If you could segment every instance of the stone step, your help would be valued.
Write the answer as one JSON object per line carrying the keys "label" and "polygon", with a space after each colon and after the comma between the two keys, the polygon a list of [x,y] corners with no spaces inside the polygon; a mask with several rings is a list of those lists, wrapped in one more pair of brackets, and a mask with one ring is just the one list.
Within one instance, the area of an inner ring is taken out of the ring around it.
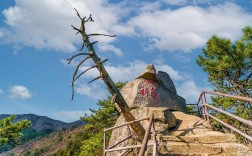
{"label": "stone step", "polygon": [[181,156],[186,155],[209,156],[207,155],[222,156],[251,156],[252,152],[244,145],[236,143],[224,143],[208,144],[194,143],[174,142],[163,142],[162,145],[159,145],[159,152],[163,153],[162,154],[162,156],[181,155]]}
{"label": "stone step", "polygon": [[236,143],[221,143],[214,145],[217,146],[221,146],[224,154],[228,156],[230,155],[231,156],[252,156],[252,149],[251,149],[248,147],[242,144]]}
{"label": "stone step", "polygon": [[212,146],[208,144],[187,143],[179,142],[168,142],[167,141],[165,145],[164,143],[165,143],[164,141],[163,144],[159,146],[159,152],[163,153],[162,154],[162,156],[175,155],[217,155],[222,153],[222,148],[220,147]]}
{"label": "stone step", "polygon": [[164,141],[171,142],[169,141],[176,142],[193,143],[204,143],[209,144],[218,143],[235,142],[236,142],[236,140],[235,136],[231,134],[227,134],[216,131],[209,131],[204,134],[189,135],[181,136],[176,136],[170,135],[160,136],[160,140],[161,138],[162,142]]}

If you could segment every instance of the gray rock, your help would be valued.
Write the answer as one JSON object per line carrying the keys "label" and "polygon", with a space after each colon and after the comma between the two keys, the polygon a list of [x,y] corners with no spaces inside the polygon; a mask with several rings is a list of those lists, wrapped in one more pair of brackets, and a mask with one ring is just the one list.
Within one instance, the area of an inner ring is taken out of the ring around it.
{"label": "gray rock", "polygon": [[157,75],[157,77],[159,81],[161,86],[166,89],[176,94],[177,94],[177,92],[174,84],[170,77],[166,72],[160,71],[159,71]]}
{"label": "gray rock", "polygon": [[[141,119],[147,117],[149,117],[152,113],[154,117],[154,125],[155,129],[158,133],[162,133],[170,128],[175,127],[177,123],[176,117],[173,114],[170,110],[164,107],[160,107],[156,108],[152,107],[141,107],[143,108],[139,108],[131,110],[131,112],[134,116],[137,119]],[[130,127],[129,126],[125,126],[117,129],[115,129],[112,131],[112,135],[110,139],[109,143],[110,147],[112,145],[133,133]],[[116,122],[115,126],[124,124],[126,122],[124,117],[122,116],[124,115],[120,115]],[[147,129],[149,121],[147,120],[143,120],[145,121],[141,121],[141,123],[145,129]],[[131,141],[133,140],[128,140],[118,146],[123,146],[131,144],[132,143]]]}
{"label": "gray rock", "polygon": [[142,78],[154,81],[155,82],[159,83],[156,72],[155,67],[154,68],[153,64],[148,64],[150,65],[147,65],[145,69],[137,78],[137,79]]}
{"label": "gray rock", "polygon": [[127,83],[120,91],[127,103],[130,108],[149,107],[165,107],[171,110],[177,110],[182,112],[186,112],[186,104],[185,100],[181,97],[170,91],[164,88],[158,83],[154,81],[146,79],[140,78],[139,78],[131,82]]}

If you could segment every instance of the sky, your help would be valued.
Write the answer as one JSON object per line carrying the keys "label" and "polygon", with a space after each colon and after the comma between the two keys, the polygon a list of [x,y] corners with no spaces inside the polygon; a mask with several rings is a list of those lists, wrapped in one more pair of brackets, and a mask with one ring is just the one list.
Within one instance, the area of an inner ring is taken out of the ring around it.
{"label": "sky", "polygon": [[[175,84],[178,94],[186,99],[186,103],[196,103],[202,90],[213,90],[206,73],[194,62],[198,56],[203,54],[202,50],[205,46],[207,41],[214,35],[227,38],[234,42],[242,36],[242,28],[252,23],[252,0],[126,0],[37,0],[0,0],[0,114],[20,114],[31,113],[50,117],[54,119],[70,122],[77,120],[82,116],[90,113],[89,108],[96,109],[98,100],[106,99],[109,94],[102,80],[89,84],[87,83],[99,74],[96,69],[89,71],[76,82],[74,101],[71,100],[71,81],[78,59],[68,66],[65,59],[79,52],[82,43],[80,36],[76,35],[71,25],[79,27],[81,23],[76,15],[74,8],[78,10],[81,16],[87,16],[91,14],[95,22],[87,24],[87,33],[101,33],[118,35],[114,38],[102,37],[91,38],[100,42],[94,47],[98,55],[102,58],[108,58],[105,67],[113,80],[117,82],[133,81],[144,69],[147,64],[154,64],[157,71],[164,71],[168,73]],[[87,61],[81,68],[82,71],[93,65],[91,61]]]}

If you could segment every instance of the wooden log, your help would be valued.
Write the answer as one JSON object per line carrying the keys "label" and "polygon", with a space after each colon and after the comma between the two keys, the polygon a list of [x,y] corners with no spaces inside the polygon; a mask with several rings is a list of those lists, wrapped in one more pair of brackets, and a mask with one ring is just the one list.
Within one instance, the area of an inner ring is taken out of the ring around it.
{"label": "wooden log", "polygon": [[[81,28],[79,29],[73,26],[72,26],[77,32],[81,34],[83,41],[83,45],[86,46],[89,52],[89,55],[91,59],[92,59],[100,73],[100,76],[106,84],[107,88],[114,98],[116,103],[120,109],[120,110],[127,122],[133,121],[136,119],[135,118],[131,113],[129,108],[125,100],[118,89],[117,88],[107,72],[100,59],[96,53],[93,47],[94,43],[97,43],[95,42],[91,43],[89,40],[89,38],[90,36],[86,33],[85,28],[85,23],[91,21],[89,22],[93,22],[91,15],[86,21],[85,18],[81,18],[77,10],[75,9],[79,18],[81,19]],[[130,125],[136,135],[137,137],[138,135],[139,140],[143,140],[145,132],[145,131],[141,123],[139,122],[134,122],[130,124]],[[102,36],[106,36],[115,37],[109,35],[99,34],[102,35]],[[98,34],[96,34],[96,35],[100,35]]]}

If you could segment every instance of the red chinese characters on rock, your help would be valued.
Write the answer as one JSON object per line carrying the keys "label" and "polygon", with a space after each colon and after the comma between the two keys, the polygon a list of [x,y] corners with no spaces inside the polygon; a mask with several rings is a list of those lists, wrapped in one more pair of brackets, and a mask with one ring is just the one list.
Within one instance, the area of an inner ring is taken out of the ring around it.
{"label": "red chinese characters on rock", "polygon": [[149,96],[153,98],[157,98],[158,96],[157,90],[154,84],[156,82],[149,80],[144,80],[142,83],[140,91],[139,95],[140,93],[142,96],[146,96],[149,97]]}

